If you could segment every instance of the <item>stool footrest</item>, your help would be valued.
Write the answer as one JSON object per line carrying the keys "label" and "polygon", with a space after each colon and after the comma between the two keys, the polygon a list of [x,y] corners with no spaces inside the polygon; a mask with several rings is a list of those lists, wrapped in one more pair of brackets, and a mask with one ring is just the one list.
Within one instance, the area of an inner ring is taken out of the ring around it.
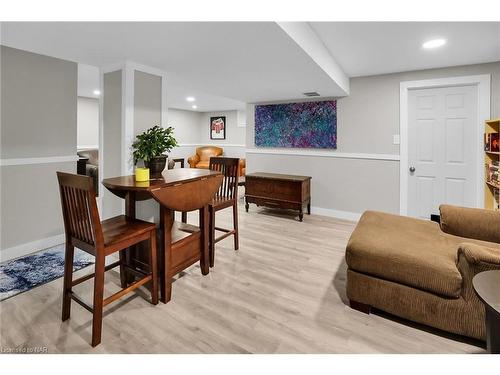
{"label": "stool footrest", "polygon": [[149,275],[133,283],[129,286],[126,288],[121,290],[107,298],[103,300],[103,307],[106,306],[130,292],[138,288],[144,284],[152,280],[152,275]]}
{"label": "stool footrest", "polygon": [[[95,275],[95,273],[91,273],[91,274],[86,275],[77,279],[73,281],[71,285],[74,286],[75,286],[94,277]],[[118,261],[106,266],[105,267],[105,272],[120,265],[120,261]]]}

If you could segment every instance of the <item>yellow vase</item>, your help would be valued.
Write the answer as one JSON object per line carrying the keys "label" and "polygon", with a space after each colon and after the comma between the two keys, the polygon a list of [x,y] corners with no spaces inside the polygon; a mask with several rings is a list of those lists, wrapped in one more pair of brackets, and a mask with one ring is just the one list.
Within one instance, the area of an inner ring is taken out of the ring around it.
{"label": "yellow vase", "polygon": [[149,168],[136,168],[135,171],[135,180],[138,182],[142,182],[149,181],[150,177],[150,173]]}

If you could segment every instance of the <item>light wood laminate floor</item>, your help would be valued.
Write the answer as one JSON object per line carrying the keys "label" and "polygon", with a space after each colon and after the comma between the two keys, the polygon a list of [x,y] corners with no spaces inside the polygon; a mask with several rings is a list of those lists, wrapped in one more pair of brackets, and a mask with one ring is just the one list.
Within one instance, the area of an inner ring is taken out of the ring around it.
{"label": "light wood laminate floor", "polygon": [[[380,314],[367,315],[351,309],[346,304],[345,289],[346,267],[344,258],[345,246],[356,223],[313,215],[304,217],[304,222],[300,223],[291,216],[251,205],[247,214],[240,203],[240,251],[232,250],[232,237],[217,244],[216,262],[209,275],[202,276],[198,265],[193,266],[174,282],[171,303],[152,306],[146,299],[149,295],[143,290],[105,308],[102,343],[94,349],[89,345],[91,334],[91,314],[73,302],[70,321],[60,321],[62,278],[4,301],[0,303],[0,332],[2,348],[25,347],[47,347],[48,353],[349,353],[480,353],[484,351],[480,346],[438,334]],[[119,274],[110,270],[106,275],[106,296],[119,289]],[[89,281],[74,288],[90,303],[93,283]],[[230,209],[217,213],[217,225],[230,227]],[[196,220],[196,215],[190,215],[190,222]],[[90,272],[90,267],[77,274]]]}

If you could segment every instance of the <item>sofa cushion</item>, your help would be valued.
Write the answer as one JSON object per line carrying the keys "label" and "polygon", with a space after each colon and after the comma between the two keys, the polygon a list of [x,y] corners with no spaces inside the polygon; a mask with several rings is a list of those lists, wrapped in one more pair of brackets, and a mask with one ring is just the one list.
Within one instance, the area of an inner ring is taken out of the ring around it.
{"label": "sofa cushion", "polygon": [[92,165],[97,166],[99,165],[98,158],[98,150],[96,149],[90,149],[86,150],[81,150],[77,152],[77,155],[81,157],[87,158],[89,159],[87,163]]}
{"label": "sofa cushion", "polygon": [[348,243],[346,251],[346,260],[349,267],[353,270],[442,295],[456,298],[460,296],[462,277],[456,266],[458,245],[464,239],[442,233],[437,223],[377,212],[368,211],[363,214]]}

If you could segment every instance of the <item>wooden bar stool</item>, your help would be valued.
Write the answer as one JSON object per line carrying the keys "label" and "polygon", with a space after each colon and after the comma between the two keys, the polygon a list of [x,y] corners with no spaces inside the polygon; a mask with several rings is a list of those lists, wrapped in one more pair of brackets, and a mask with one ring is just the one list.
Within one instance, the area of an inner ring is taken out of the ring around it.
{"label": "wooden bar stool", "polygon": [[[219,174],[208,178],[180,183],[167,187],[150,190],[153,198],[160,203],[160,226],[163,232],[160,281],[161,291],[161,301],[166,303],[171,300],[172,290],[172,278],[186,268],[199,261],[202,274],[205,275],[209,273],[208,226],[208,209],[207,205],[212,199],[222,182],[223,176]],[[180,222],[174,221],[173,211],[189,212],[189,211],[199,210],[199,227]]]}
{"label": "wooden bar stool", "polygon": [[[234,235],[234,249],[238,251],[239,245],[238,220],[237,204],[239,173],[239,158],[215,157],[210,158],[209,169],[221,172],[224,177],[223,182],[215,196],[209,204],[210,228],[209,239],[210,247],[209,251],[210,259],[210,267],[214,267],[215,249],[215,243],[216,243],[231,235]],[[233,216],[233,229],[227,229],[215,226],[215,215],[217,211],[224,209],[232,206]],[[215,230],[224,232],[223,236],[215,237]]]}
{"label": "wooden bar stool", "polygon": [[[111,303],[146,283],[151,282],[151,301],[155,306],[158,302],[158,290],[156,248],[156,226],[152,223],[128,218],[123,215],[100,221],[92,177],[57,172],[61,199],[66,239],[62,317],[63,322],[70,317],[71,298],[93,314],[92,337],[92,346],[96,346],[101,342],[102,320],[103,307]],[[140,242],[150,240],[150,273],[143,273],[142,278],[116,293],[104,299],[104,273],[108,270],[123,264],[119,260],[105,267],[105,257],[116,252],[120,251]],[[95,256],[95,272],[77,279],[72,280],[74,250],[75,246]],[[81,283],[94,277],[94,295],[93,308],[88,305],[72,292],[72,287]]]}

